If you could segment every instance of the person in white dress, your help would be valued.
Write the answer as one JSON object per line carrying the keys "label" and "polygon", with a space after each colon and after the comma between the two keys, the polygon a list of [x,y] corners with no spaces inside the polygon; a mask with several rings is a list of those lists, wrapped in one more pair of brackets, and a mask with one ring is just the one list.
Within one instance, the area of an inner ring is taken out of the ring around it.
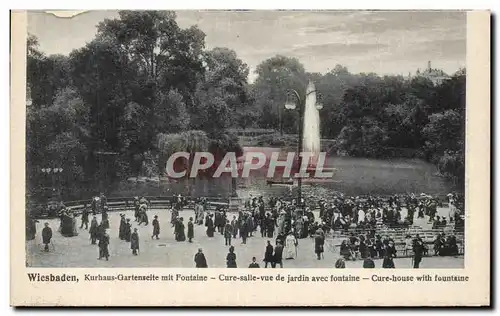
{"label": "person in white dress", "polygon": [[365,220],[365,213],[363,209],[361,208],[359,208],[358,213],[358,220],[357,224],[359,225],[359,224],[364,222]]}
{"label": "person in white dress", "polygon": [[455,215],[455,214],[457,210],[455,203],[455,199],[453,195],[454,194],[450,194],[452,193],[448,194],[449,206],[449,211],[448,215],[450,222],[454,221]]}
{"label": "person in white dress", "polygon": [[277,232],[276,230],[277,235],[279,235],[284,231],[285,217],[286,212],[285,211],[281,211],[279,216],[277,220]]}
{"label": "person in white dress", "polygon": [[285,259],[295,259],[297,256],[297,248],[298,242],[296,238],[291,231],[286,238],[285,241],[285,246],[284,253]]}

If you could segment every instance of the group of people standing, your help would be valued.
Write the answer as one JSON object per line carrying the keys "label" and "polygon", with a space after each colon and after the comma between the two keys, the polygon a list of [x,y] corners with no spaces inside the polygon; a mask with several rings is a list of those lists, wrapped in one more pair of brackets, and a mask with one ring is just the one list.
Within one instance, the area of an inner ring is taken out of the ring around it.
{"label": "group of people standing", "polygon": [[[339,195],[334,197],[329,201],[319,200],[320,217],[327,230],[346,230],[352,227],[370,228],[383,225],[392,228],[399,228],[412,226],[415,216],[422,219],[427,217],[430,222],[440,221],[439,216],[436,216],[438,208],[442,203],[435,197],[423,193],[418,196],[414,194],[396,195],[385,197],[369,196],[365,198]],[[463,199],[456,194],[448,194],[449,211],[448,216],[448,222],[459,222],[463,213],[463,203],[459,202]],[[403,207],[406,208],[406,214],[403,213]]]}
{"label": "group of people standing", "polygon": [[[193,241],[195,225],[206,227],[206,237],[213,238],[216,232],[224,236],[224,245],[230,247],[226,259],[227,267],[237,267],[234,239],[241,239],[241,244],[246,244],[248,239],[260,230],[260,237],[268,239],[264,254],[265,267],[283,267],[283,260],[297,259],[299,240],[310,237],[314,242],[314,252],[318,261],[324,258],[326,235],[332,230],[349,228],[353,224],[365,232],[361,235],[343,241],[340,247],[340,255],[344,261],[360,258],[368,262],[376,258],[383,258],[383,268],[395,268],[394,259],[398,256],[393,240],[375,234],[377,224],[384,223],[389,226],[405,222],[411,223],[416,211],[418,217],[428,216],[434,219],[438,202],[433,197],[410,195],[406,196],[392,196],[387,199],[371,196],[367,198],[336,196],[329,203],[319,200],[319,222],[313,212],[302,200],[299,208],[295,200],[290,202],[277,198],[270,198],[266,204],[262,196],[256,197],[251,196],[245,203],[245,207],[229,219],[227,207],[219,207],[213,212],[208,212],[206,199],[198,199],[195,203],[195,215],[185,224],[184,217],[179,216],[187,201],[180,196],[175,198],[171,212],[171,222],[176,242]],[[102,193],[92,199],[89,210],[86,206],[81,214],[81,229],[89,230],[91,244],[97,244],[99,248],[99,259],[109,259],[109,225],[107,198]],[[139,255],[139,236],[137,228],[132,228],[131,219],[120,213],[119,239],[129,243],[133,255]],[[60,231],[63,236],[78,236],[76,217],[70,210],[65,209],[59,214],[61,220]],[[138,227],[143,224],[149,225],[148,211],[149,203],[144,197],[135,197],[134,202],[134,216]],[[446,237],[439,235],[435,242],[436,254],[442,255],[458,253],[455,239],[451,236]],[[411,248],[414,253],[414,267],[418,268],[421,261],[427,250],[418,234],[411,242]],[[47,223],[42,233],[44,250],[48,251],[53,232]],[[152,232],[151,239],[160,239],[160,222],[156,214],[152,222]],[[455,222],[460,203],[456,202],[459,198],[453,195],[448,197],[455,208],[452,213]],[[200,250],[195,257],[196,266],[203,267],[204,254]],[[408,215],[403,219],[401,215],[402,204],[406,206]],[[97,221],[97,213],[101,213],[101,223]],[[273,247],[271,240],[277,236]],[[92,216],[89,228],[90,212]]]}

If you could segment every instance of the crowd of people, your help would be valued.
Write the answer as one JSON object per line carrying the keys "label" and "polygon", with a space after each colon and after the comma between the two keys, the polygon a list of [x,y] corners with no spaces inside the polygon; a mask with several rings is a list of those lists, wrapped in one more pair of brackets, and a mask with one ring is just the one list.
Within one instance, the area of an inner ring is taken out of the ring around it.
{"label": "crowd of people", "polygon": [[[441,228],[448,218],[449,223],[454,222],[456,227],[463,227],[463,197],[449,193],[448,198],[449,212],[447,217],[440,218],[437,214],[437,209],[442,203],[436,198],[422,193],[419,197],[414,194],[404,195],[396,195],[386,198],[370,196],[366,198],[337,196],[330,201],[321,200],[319,204],[320,212],[320,217],[328,230],[346,230],[353,227],[360,227],[366,229],[372,229],[383,225],[390,228],[401,228],[408,227],[414,224],[414,218],[428,218],[429,222],[433,222]],[[403,205],[406,210],[406,215],[403,211]]]}
{"label": "crowd of people", "polygon": [[[339,252],[342,260],[365,260],[364,266],[371,267],[370,260],[383,258],[383,268],[395,268],[393,259],[398,256],[395,241],[390,237],[377,234],[381,227],[392,229],[411,226],[416,213],[417,218],[428,218],[434,228],[443,228],[443,220],[455,223],[455,229],[463,228],[463,204],[460,197],[454,194],[448,196],[450,208],[448,216],[436,216],[440,201],[424,194],[417,196],[413,195],[400,196],[396,195],[385,199],[371,196],[367,198],[336,196],[329,201],[319,200],[319,215],[318,219],[312,210],[315,205],[305,205],[304,199],[289,201],[272,197],[265,203],[263,196],[247,198],[243,208],[236,214],[232,215],[225,206],[220,206],[210,212],[207,199],[201,197],[194,202],[194,217],[190,217],[187,223],[187,239],[185,221],[181,215],[183,209],[187,204],[187,199],[179,195],[172,205],[170,222],[176,242],[192,241],[194,237],[194,226],[205,226],[206,238],[213,238],[216,232],[224,237],[224,246],[228,246],[227,267],[237,267],[234,243],[238,238],[244,246],[248,239],[258,235],[267,240],[263,257],[264,267],[283,267],[283,261],[298,258],[298,245],[301,239],[310,238],[314,239],[314,252],[318,261],[323,259],[326,237],[337,231],[343,233],[356,232],[340,243]],[[107,200],[103,193],[92,199],[89,208],[85,207],[81,213],[81,222],[80,229],[88,230],[90,243],[98,246],[99,252],[98,259],[109,260],[109,224]],[[128,242],[133,255],[139,255],[140,243],[137,227],[132,229],[131,219],[120,213],[119,239]],[[406,235],[404,254],[413,253],[413,267],[418,268],[422,258],[430,251],[418,234],[414,236]],[[444,256],[459,254],[456,237],[452,234],[447,235],[440,233],[434,242],[434,255]],[[59,232],[64,236],[69,237],[78,235],[77,214],[73,214],[69,209],[63,208],[59,214],[60,222]],[[134,220],[138,226],[149,226],[148,212],[150,204],[145,197],[135,197],[134,202]],[[52,236],[52,230],[46,222],[42,237],[45,251],[49,251],[49,246]],[[154,215],[151,239],[159,239],[161,230],[158,215]],[[206,266],[206,257],[200,248],[194,259],[196,267]],[[101,222],[97,221],[97,214],[101,214]],[[251,262],[253,268],[260,265],[255,262]],[[406,211],[403,217],[403,205]],[[90,212],[93,218],[89,222]]]}

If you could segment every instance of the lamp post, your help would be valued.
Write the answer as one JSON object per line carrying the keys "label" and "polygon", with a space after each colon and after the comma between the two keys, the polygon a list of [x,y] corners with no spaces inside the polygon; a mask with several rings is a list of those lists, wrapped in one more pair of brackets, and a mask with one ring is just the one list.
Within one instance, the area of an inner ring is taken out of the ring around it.
{"label": "lamp post", "polygon": [[60,174],[63,172],[63,168],[58,167],[54,168],[53,168],[47,167],[49,168],[42,168],[41,170],[44,175],[52,177],[51,178],[51,183],[52,193],[55,189],[54,184],[54,178],[55,176]]}
{"label": "lamp post", "polygon": [[[303,148],[303,135],[304,113],[306,101],[307,97],[311,94],[316,92],[316,90],[313,90],[306,93],[304,97],[301,97],[297,91],[293,89],[287,89],[295,98],[297,102],[288,102],[288,96],[286,102],[284,106],[286,110],[297,110],[299,114],[299,118],[298,137],[299,137],[298,144],[298,163],[299,173],[302,163],[302,159],[301,155]],[[298,189],[297,204],[300,207],[302,207],[301,198],[302,200],[302,181],[301,176],[297,178]],[[320,103],[316,103],[316,110],[320,110],[324,107]]]}

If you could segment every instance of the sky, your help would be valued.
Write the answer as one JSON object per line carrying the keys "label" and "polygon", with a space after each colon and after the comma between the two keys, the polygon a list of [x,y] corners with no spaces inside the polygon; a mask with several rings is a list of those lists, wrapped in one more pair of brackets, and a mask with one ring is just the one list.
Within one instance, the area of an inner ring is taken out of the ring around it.
{"label": "sky", "polygon": [[[227,47],[233,49],[250,68],[249,81],[255,80],[255,67],[264,60],[279,54],[299,59],[307,71],[325,73],[334,68],[336,64],[344,65],[352,72],[373,72],[381,75],[392,74],[406,75],[427,67],[427,62],[431,60],[433,68],[439,68],[450,74],[465,66],[466,54],[466,13],[455,11],[307,11],[177,11],[177,21],[180,27],[186,28],[196,24],[206,35],[205,44],[207,49],[218,47]],[[94,38],[97,24],[107,18],[111,19],[119,17],[117,11],[90,11],[68,18],[57,17],[53,14],[42,12],[29,12],[28,17],[28,32],[38,37],[41,50],[47,54],[69,54],[72,50],[83,46]]]}

